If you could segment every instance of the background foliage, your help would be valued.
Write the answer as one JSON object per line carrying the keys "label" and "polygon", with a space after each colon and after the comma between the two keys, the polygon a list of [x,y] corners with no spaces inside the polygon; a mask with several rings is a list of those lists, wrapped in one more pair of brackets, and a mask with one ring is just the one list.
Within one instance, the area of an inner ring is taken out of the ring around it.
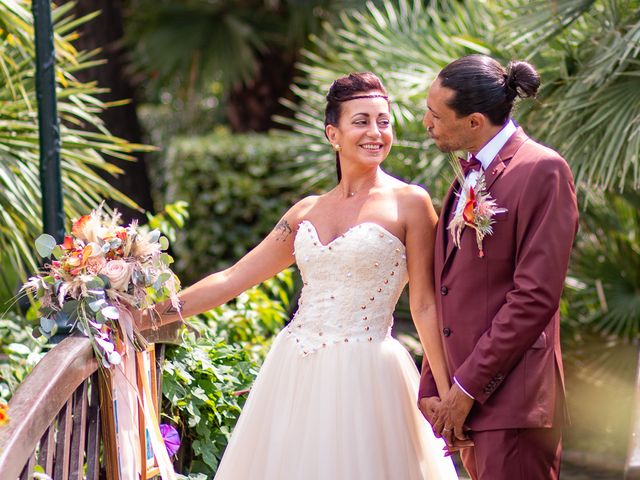
{"label": "background foliage", "polygon": [[[570,404],[574,414],[574,426],[567,431],[568,446],[624,458],[633,394],[633,380],[640,325],[639,205],[640,91],[637,87],[640,61],[640,2],[636,0],[499,0],[488,2],[449,0],[304,1],[132,0],[122,3],[85,0],[82,8],[104,11],[83,30],[83,40],[96,32],[121,30],[124,14],[125,38],[99,42],[109,59],[116,49],[131,62],[127,69],[110,61],[111,77],[126,80],[132,90],[150,142],[160,150],[148,164],[158,212],[169,202],[188,201],[192,220],[181,230],[187,208],[180,202],[152,221],[174,232],[173,250],[185,285],[207,272],[229,265],[258,242],[297,198],[331,188],[335,183],[333,156],[323,135],[324,95],[334,78],[356,70],[371,70],[381,76],[393,101],[394,126],[398,140],[384,168],[401,178],[428,187],[437,208],[451,177],[446,159],[426,137],[421,123],[427,90],[436,73],[449,61],[468,53],[487,53],[505,64],[512,58],[529,59],[542,74],[543,85],[536,101],[520,102],[514,115],[531,136],[554,147],[566,157],[576,175],[580,196],[581,226],[561,307]],[[179,459],[187,472],[213,472],[244,397],[229,394],[249,384],[296,290],[277,282],[196,320],[199,337],[186,333],[184,349],[173,350],[168,361],[166,410],[188,439]],[[10,297],[22,274],[35,266],[30,242],[41,230],[31,21],[27,0],[0,0],[0,191],[0,299]],[[72,20],[78,5],[68,1],[55,9],[66,217],[87,213],[103,196],[128,201],[95,172],[118,173],[109,158],[127,158],[141,147],[110,135],[116,125],[106,125],[104,86],[78,79],[98,62],[98,53],[78,51],[76,27],[94,16]],[[0,396],[6,398],[42,352],[30,338],[27,319],[9,313],[0,322]],[[209,426],[205,432],[188,426],[193,411]],[[621,408],[602,410],[614,391]],[[411,324],[399,322],[398,331],[412,332]],[[264,133],[273,127],[294,132]],[[208,386],[203,391],[191,387],[196,383]]]}
{"label": "background foliage", "polygon": [[[33,42],[33,19],[29,8],[30,2],[23,0],[16,1],[0,0],[0,103],[0,223],[0,277],[3,281],[0,285],[0,300],[12,296],[16,278],[25,279],[26,272],[37,269],[37,260],[30,240],[42,232],[41,195],[39,184],[39,150],[35,80],[35,52]],[[56,31],[55,40],[57,59],[56,78],[58,93],[58,110],[60,117],[61,165],[65,212],[67,219],[78,217],[92,208],[104,198],[110,198],[134,206],[132,202],[113,188],[95,172],[102,171],[114,175],[121,171],[109,163],[108,157],[131,159],[130,153],[147,148],[110,135],[100,119],[100,114],[108,106],[95,97],[101,90],[96,84],[79,82],[74,75],[95,62],[95,52],[82,52],[75,49],[72,42],[76,35],[74,30],[80,23],[88,21],[91,17],[75,19],[72,13],[73,3],[67,3],[54,9],[52,13]]]}
{"label": "background foliage", "polygon": [[195,332],[184,332],[181,346],[169,348],[163,370],[163,392],[164,398],[163,413],[180,429],[183,445],[179,453],[179,471],[186,472],[214,474],[250,388],[273,337],[288,318],[293,285],[291,270],[287,270],[258,288],[254,288],[241,295],[233,304],[223,306],[191,320],[189,325],[195,328]]}
{"label": "background foliage", "polygon": [[301,144],[301,139],[286,134],[272,135],[257,134],[231,135],[223,132],[202,136],[175,138],[167,148],[166,155],[160,158],[162,178],[157,179],[164,187],[163,202],[182,200],[189,203],[190,219],[185,229],[179,232],[173,246],[176,258],[175,268],[187,284],[214,270],[227,267],[253,247],[270,231],[299,195],[296,183],[291,181],[295,168],[285,172],[280,168],[284,160],[296,156]]}

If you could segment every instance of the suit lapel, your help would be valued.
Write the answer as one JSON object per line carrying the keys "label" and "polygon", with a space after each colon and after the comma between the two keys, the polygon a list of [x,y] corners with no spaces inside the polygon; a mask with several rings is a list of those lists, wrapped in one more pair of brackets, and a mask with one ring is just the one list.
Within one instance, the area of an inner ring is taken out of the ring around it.
{"label": "suit lapel", "polygon": [[449,230],[447,229],[453,214],[458,197],[455,194],[456,190],[460,188],[459,182],[456,179],[450,188],[443,204],[440,222],[442,227],[440,235],[443,247],[441,251],[442,251],[444,255],[442,265],[443,269],[453,249],[453,241],[451,240]]}
{"label": "suit lapel", "polygon": [[436,241],[440,243],[440,249],[437,251],[442,252],[442,263],[443,269],[445,263],[451,252],[451,247],[453,243],[449,237],[449,230],[447,230],[454,208],[455,203],[458,198],[455,193],[458,188],[460,188],[460,184],[456,178],[450,188],[442,205],[442,210],[440,213],[440,231]]}
{"label": "suit lapel", "polygon": [[[485,171],[486,188],[489,192],[496,181],[502,174],[506,168],[508,163],[528,137],[524,132],[520,126],[505,144]],[[445,247],[445,254],[441,272],[442,273],[450,259],[455,248],[449,232],[447,229],[454,208],[456,196],[452,194],[459,183],[456,181],[449,191],[443,206],[443,215],[441,215],[442,228],[444,236],[442,240]]]}

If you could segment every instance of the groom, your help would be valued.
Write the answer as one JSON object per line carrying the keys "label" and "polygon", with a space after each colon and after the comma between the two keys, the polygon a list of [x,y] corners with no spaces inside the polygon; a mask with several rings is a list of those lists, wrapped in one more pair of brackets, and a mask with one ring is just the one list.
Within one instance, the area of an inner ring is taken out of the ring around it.
{"label": "groom", "polygon": [[[463,151],[467,154],[460,161],[463,181],[455,181],[444,201],[437,230],[434,263],[438,316],[453,388],[440,400],[428,364],[424,361],[419,394],[419,406],[436,433],[452,445],[456,439],[471,437],[475,446],[461,450],[462,461],[474,480],[544,480],[558,478],[561,452],[561,428],[566,419],[562,363],[559,334],[559,302],[577,226],[578,215],[572,174],[566,162],[558,153],[530,139],[510,118],[515,98],[535,96],[540,82],[538,73],[526,62],[511,62],[506,69],[489,56],[473,55],[458,59],[444,68],[430,87],[424,124],[440,151]],[[481,240],[482,225],[477,222],[491,199],[495,200],[492,229]],[[458,241],[452,234],[452,225],[464,226]]]}

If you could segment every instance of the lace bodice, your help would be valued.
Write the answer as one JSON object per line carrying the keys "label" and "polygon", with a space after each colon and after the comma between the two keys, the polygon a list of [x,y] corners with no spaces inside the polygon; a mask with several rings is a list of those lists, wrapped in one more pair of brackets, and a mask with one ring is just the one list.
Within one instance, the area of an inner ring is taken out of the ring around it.
{"label": "lace bodice", "polygon": [[378,342],[388,337],[393,323],[392,313],[407,280],[405,247],[399,239],[378,224],[367,222],[356,225],[328,244],[323,245],[313,224],[306,220],[300,223],[294,244],[296,261],[302,276],[303,285],[296,314],[285,331],[296,339],[302,355],[307,355],[321,349],[343,342]]}

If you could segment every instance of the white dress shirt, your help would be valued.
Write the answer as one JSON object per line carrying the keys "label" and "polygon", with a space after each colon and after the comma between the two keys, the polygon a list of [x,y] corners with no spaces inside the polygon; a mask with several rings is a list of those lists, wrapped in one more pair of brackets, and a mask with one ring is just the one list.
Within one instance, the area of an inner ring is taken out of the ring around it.
{"label": "white dress shirt", "polygon": [[[500,131],[486,144],[478,152],[475,156],[482,165],[482,171],[486,170],[496,156],[506,143],[517,130],[515,123],[510,119]],[[463,188],[460,190],[458,202],[456,206],[455,214],[460,213],[463,209],[466,202],[466,193],[470,186],[474,186],[481,172],[473,169],[468,174],[465,180]],[[465,390],[454,375],[453,380],[464,393],[474,400],[474,397]],[[472,154],[468,154],[469,159]]]}
{"label": "white dress shirt", "polygon": [[[510,119],[500,131],[486,144],[478,152],[475,156],[482,165],[482,171],[486,170],[499,152],[517,129],[514,122]],[[473,186],[482,172],[472,169],[465,179],[464,185],[460,192],[458,202],[456,206],[455,214],[461,213],[466,202],[466,193],[469,189],[469,186]],[[472,154],[468,154],[469,159]]]}

